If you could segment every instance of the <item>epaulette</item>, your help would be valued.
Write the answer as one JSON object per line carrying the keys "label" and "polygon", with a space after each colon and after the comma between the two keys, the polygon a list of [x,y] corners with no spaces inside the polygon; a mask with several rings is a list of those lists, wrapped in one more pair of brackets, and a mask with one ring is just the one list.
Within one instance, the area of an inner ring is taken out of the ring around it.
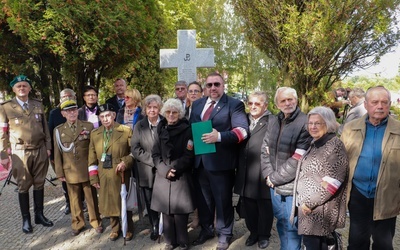
{"label": "epaulette", "polygon": [[5,101],[0,103],[0,105],[7,104],[5,103],[11,102],[11,100],[7,100]]}

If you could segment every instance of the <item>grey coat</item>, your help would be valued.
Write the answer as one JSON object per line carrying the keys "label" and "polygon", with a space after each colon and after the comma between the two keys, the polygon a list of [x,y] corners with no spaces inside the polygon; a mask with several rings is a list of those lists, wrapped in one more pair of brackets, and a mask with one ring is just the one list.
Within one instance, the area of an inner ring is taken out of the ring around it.
{"label": "grey coat", "polygon": [[[150,124],[146,116],[145,118],[141,120],[135,125],[131,142],[131,150],[134,157],[136,161],[138,175],[139,186],[142,187],[153,188],[153,185],[155,177],[155,171],[156,171],[154,163],[152,156],[152,150],[154,146],[155,142],[154,138],[153,133],[150,128]],[[156,134],[156,131],[153,132]]]}

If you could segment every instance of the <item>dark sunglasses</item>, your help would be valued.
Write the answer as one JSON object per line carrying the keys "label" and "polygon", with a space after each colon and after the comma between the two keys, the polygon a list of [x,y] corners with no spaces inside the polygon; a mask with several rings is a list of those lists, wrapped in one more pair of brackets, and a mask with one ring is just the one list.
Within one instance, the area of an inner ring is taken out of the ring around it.
{"label": "dark sunglasses", "polygon": [[206,85],[204,85],[208,88],[211,88],[213,85],[218,88],[222,85],[221,84],[220,82],[215,82],[213,83],[206,83]]}

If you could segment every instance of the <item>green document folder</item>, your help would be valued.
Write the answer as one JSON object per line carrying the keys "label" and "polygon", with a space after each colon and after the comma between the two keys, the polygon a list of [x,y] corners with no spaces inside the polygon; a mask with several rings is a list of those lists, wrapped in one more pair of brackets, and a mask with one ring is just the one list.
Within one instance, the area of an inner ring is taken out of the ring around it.
{"label": "green document folder", "polygon": [[216,151],[215,144],[213,143],[208,144],[203,142],[201,138],[204,133],[208,133],[212,132],[212,125],[211,120],[207,120],[202,122],[192,123],[192,132],[194,144],[194,148],[195,154],[196,155],[211,153],[215,153]]}

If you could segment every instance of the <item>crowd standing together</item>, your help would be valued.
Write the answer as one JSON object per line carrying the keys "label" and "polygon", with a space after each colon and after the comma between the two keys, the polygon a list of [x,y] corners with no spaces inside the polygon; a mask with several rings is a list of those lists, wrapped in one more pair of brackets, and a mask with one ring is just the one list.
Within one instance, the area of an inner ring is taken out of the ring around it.
{"label": "crowd standing together", "polygon": [[[47,123],[41,101],[30,98],[31,82],[25,75],[17,76],[10,84],[16,97],[0,104],[0,136],[1,164],[8,168],[12,163],[12,172],[18,186],[18,195],[22,219],[22,231],[29,234],[33,232],[29,208],[29,190],[33,185],[34,222],[50,228],[54,223],[43,215],[44,183],[50,160],[57,176],[62,182],[66,201],[65,214],[71,214],[71,234],[76,237],[85,227],[84,212],[88,212],[90,224],[98,234],[103,233],[102,218],[109,218],[111,227],[110,240],[115,241],[122,235],[120,186],[133,175],[136,179],[137,189],[125,182],[128,188],[135,188],[147,212],[151,228],[150,238],[155,241],[163,232],[166,249],[189,249],[191,245],[201,245],[213,237],[218,236],[217,250],[228,249],[232,239],[234,223],[233,192],[240,195],[241,211],[250,234],[245,243],[246,247],[257,244],[260,249],[268,248],[274,216],[282,250],[297,250],[304,245],[307,250],[328,250],[336,229],[344,227],[347,211],[350,217],[348,250],[369,250],[372,238],[372,249],[392,249],[397,217],[400,210],[400,122],[390,115],[391,93],[382,86],[371,87],[367,91],[357,88],[352,90],[338,89],[332,92],[333,101],[325,106],[315,107],[307,115],[300,110],[296,90],[282,86],[275,91],[274,103],[280,112],[274,116],[268,109],[268,95],[259,90],[250,94],[247,101],[248,114],[244,103],[225,94],[225,80],[219,73],[210,73],[204,85],[180,81],[175,84],[175,97],[163,103],[160,96],[153,94],[143,98],[137,89],[128,89],[124,79],[117,79],[114,84],[115,95],[102,105],[98,105],[98,90],[87,85],[83,92],[84,105],[78,109],[75,92],[67,88],[60,92],[60,104],[51,111]],[[212,125],[211,130],[194,139],[191,124],[209,120]],[[195,154],[194,142],[196,138],[205,144],[215,144],[215,152]],[[189,242],[187,227],[190,213],[194,213],[191,227],[201,226],[200,233],[194,242]],[[127,231],[123,236],[129,242],[134,236],[134,225],[131,211],[127,211]]]}

